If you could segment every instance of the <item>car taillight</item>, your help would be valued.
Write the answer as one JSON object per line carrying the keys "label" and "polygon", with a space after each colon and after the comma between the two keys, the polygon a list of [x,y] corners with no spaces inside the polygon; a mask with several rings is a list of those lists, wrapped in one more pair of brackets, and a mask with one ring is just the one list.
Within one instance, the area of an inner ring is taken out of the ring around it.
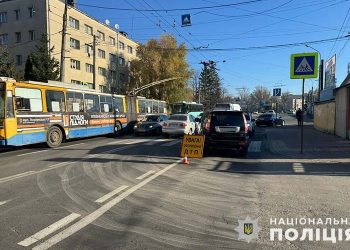
{"label": "car taillight", "polygon": [[244,132],[247,133],[248,133],[249,129],[248,124],[246,122],[245,125]]}
{"label": "car taillight", "polygon": [[210,130],[210,120],[206,122],[204,128],[207,132],[208,131]]}
{"label": "car taillight", "polygon": [[186,123],[182,123],[181,122],[180,127],[186,127],[188,125]]}

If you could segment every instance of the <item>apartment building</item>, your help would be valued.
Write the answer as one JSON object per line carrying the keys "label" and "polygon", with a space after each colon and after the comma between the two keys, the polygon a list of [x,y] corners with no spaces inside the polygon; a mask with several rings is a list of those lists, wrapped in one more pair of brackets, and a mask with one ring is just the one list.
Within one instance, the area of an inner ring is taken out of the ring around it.
{"label": "apartment building", "polygon": [[[86,85],[93,89],[99,90],[102,92],[120,92],[128,81],[128,67],[131,61],[136,58],[137,43],[129,38],[125,32],[119,31],[114,28],[114,24],[110,26],[97,20],[83,12],[70,5],[68,9],[64,70],[64,77],[63,81],[68,83]],[[54,48],[52,55],[60,61],[61,55],[62,33],[62,23],[64,11],[64,2],[60,0],[0,0],[0,45],[6,46],[14,57],[18,68],[24,70],[26,60],[31,51],[35,49],[43,33],[48,34],[49,42],[49,46]],[[96,83],[93,82],[93,47],[94,35],[96,38],[96,62],[95,66],[96,78]]]}

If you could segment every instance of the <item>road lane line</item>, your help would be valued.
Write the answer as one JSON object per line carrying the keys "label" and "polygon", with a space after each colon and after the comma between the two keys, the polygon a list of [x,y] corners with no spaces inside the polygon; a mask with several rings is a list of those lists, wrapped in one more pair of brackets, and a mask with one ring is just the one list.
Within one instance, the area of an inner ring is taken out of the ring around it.
{"label": "road lane line", "polygon": [[70,164],[79,162],[83,162],[87,159],[94,158],[92,157],[97,157],[103,154],[112,153],[124,150],[132,147],[134,145],[127,145],[127,146],[102,152],[98,154],[89,155],[88,157],[81,159],[83,160],[71,161],[62,162],[49,166],[45,169],[37,171],[31,171],[16,175],[7,177],[0,179],[0,184],[6,182],[10,181],[24,177],[40,173],[53,170],[54,169],[65,166]]}
{"label": "road lane line", "polygon": [[82,215],[75,213],[73,213],[56,222],[45,228],[33,235],[29,237],[18,243],[17,244],[25,247],[29,246],[42,239],[60,229],[72,222],[81,216]]}
{"label": "road lane line", "polygon": [[35,154],[48,151],[53,150],[59,150],[59,149],[71,147],[83,144],[86,144],[84,143],[80,143],[72,145],[64,146],[57,148],[42,150],[31,152],[20,154],[15,156],[23,156],[33,154]]}
{"label": "road lane line", "polygon": [[104,202],[112,197],[125,189],[129,187],[125,185],[122,186],[105,195],[95,201],[95,202],[99,203],[103,203]]}
{"label": "road lane line", "polygon": [[26,176],[31,175],[35,173],[35,171],[29,171],[27,172],[26,172],[10,176],[6,177],[0,179],[0,183],[6,182],[12,180],[20,178]]}
{"label": "road lane line", "polygon": [[86,216],[80,220],[47,240],[33,248],[33,250],[45,250],[51,247],[72,235],[90,224],[100,217],[105,213],[124,199],[154,179],[163,174],[181,162],[181,160],[176,161],[176,162],[169,165],[163,169],[134,186],[122,193],[118,196],[105,204],[90,214]]}
{"label": "road lane line", "polygon": [[0,206],[5,204],[11,201],[12,200],[8,200],[4,201],[0,201]]}
{"label": "road lane line", "polygon": [[136,178],[137,180],[141,180],[150,175],[154,173],[156,172],[152,170],[151,170],[146,173]]}
{"label": "road lane line", "polygon": [[180,142],[180,140],[173,140],[175,141],[171,141],[167,143],[161,145],[161,146],[170,147]]}
{"label": "road lane line", "polygon": [[293,171],[296,173],[304,173],[305,171],[303,165],[300,163],[293,163]]}

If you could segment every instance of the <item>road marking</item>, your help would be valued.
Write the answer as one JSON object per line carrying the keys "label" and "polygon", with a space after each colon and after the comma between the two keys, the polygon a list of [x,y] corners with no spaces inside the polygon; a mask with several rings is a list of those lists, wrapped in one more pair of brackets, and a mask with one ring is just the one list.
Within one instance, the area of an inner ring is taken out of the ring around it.
{"label": "road marking", "polygon": [[154,145],[158,143],[159,142],[169,141],[171,139],[155,139],[157,140],[153,140],[149,142],[144,144],[145,145],[149,146],[150,145]]}
{"label": "road marking", "polygon": [[169,147],[174,145],[180,142],[180,140],[173,140],[175,141],[171,141],[167,143],[160,145],[162,146]]}
{"label": "road marking", "polygon": [[37,171],[31,171],[27,172],[12,176],[7,177],[0,179],[0,184],[6,182],[10,181],[24,177],[40,173],[48,171],[61,167],[74,163],[80,162],[84,162],[87,159],[97,157],[104,154],[117,152],[120,151],[127,149],[133,146],[134,145],[127,145],[127,146],[102,152],[98,154],[96,154],[90,155],[80,160],[75,161],[71,161],[61,162],[47,167],[47,169],[45,169]]}
{"label": "road marking", "polygon": [[136,178],[137,180],[141,180],[150,175],[154,173],[156,172],[152,170],[151,170],[146,173]]}
{"label": "road marking", "polygon": [[6,182],[12,180],[20,178],[26,176],[31,175],[35,173],[35,171],[29,171],[27,172],[26,172],[10,176],[6,177],[0,179],[0,183]]}
{"label": "road marking", "polygon": [[261,152],[261,147],[262,141],[251,141],[250,146],[249,144],[248,152],[253,152],[257,153]]}
{"label": "road marking", "polygon": [[0,201],[0,206],[5,204],[9,202],[10,201],[12,200],[7,200],[5,201]]}
{"label": "road marking", "polygon": [[99,203],[103,203],[104,202],[118,193],[122,191],[127,188],[129,187],[125,185],[122,186],[105,195],[95,201],[95,202]]}
{"label": "road marking", "polygon": [[15,156],[23,156],[33,154],[35,154],[48,151],[53,150],[59,150],[63,148],[66,148],[75,146],[83,144],[86,144],[84,143],[77,143],[79,144],[67,145],[69,146],[64,146],[57,148],[42,150],[31,152],[20,154]]}
{"label": "road marking", "polygon": [[33,248],[33,250],[45,250],[51,247],[72,235],[90,224],[100,217],[109,210],[124,199],[154,179],[163,174],[181,162],[181,160],[176,161],[176,162],[169,165],[163,169],[134,186],[122,193],[118,196],[105,204],[98,209],[93,212],[67,228],[40,244]]}
{"label": "road marking", "polygon": [[293,171],[296,173],[304,173],[305,171],[303,165],[300,163],[293,163]]}
{"label": "road marking", "polygon": [[56,222],[45,228],[33,235],[29,237],[18,243],[17,244],[25,247],[29,246],[40,240],[49,235],[62,228],[67,225],[81,216],[80,214],[73,213]]}

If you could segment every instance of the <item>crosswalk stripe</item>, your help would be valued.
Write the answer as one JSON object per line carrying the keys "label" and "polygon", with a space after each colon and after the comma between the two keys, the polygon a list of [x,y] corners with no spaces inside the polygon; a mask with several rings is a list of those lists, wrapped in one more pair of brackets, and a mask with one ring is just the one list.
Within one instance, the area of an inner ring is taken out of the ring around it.
{"label": "crosswalk stripe", "polygon": [[154,145],[160,142],[168,141],[171,139],[155,139],[157,140],[153,140],[149,142],[144,144],[145,145],[149,146],[150,145]]}

